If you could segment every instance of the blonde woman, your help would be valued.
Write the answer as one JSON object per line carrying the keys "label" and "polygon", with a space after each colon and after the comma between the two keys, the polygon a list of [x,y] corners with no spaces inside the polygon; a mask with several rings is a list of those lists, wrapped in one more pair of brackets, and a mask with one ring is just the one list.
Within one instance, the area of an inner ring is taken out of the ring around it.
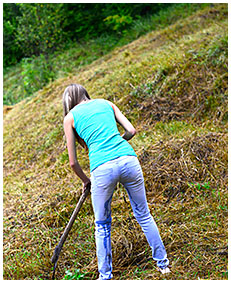
{"label": "blonde woman", "polygon": [[[143,231],[152,250],[152,255],[158,266],[162,274],[170,272],[168,267],[169,263],[166,252],[155,222],[150,213],[147,203],[142,170],[134,150],[128,142],[136,133],[135,129],[128,119],[124,116],[116,105],[109,101],[102,99],[91,99],[86,90],[83,86],[76,84],[71,84],[65,90],[63,96],[64,124],[64,128],[67,144],[70,165],[75,173],[83,181],[83,190],[85,190],[87,185],[91,182],[91,196],[95,219],[95,229],[96,251],[98,262],[99,280],[108,280],[112,278],[111,226],[111,204],[113,193],[117,183],[119,182],[126,188],[134,214]],[[89,154],[91,179],[84,173],[78,162],[76,152],[76,139],[83,147],[88,148]],[[121,136],[117,128],[117,122],[124,128],[125,133]]]}

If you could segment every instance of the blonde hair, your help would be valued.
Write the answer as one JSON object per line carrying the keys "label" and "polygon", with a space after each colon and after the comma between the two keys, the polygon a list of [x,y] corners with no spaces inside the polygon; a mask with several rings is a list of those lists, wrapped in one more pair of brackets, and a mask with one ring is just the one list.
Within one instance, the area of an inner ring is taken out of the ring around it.
{"label": "blonde hair", "polygon": [[[88,99],[91,99],[88,93],[85,88],[81,85],[77,84],[70,84],[65,90],[63,94],[63,116],[65,117],[70,111],[72,109],[82,101],[84,101]],[[75,129],[73,129],[74,131],[75,136],[79,144],[86,149],[88,149],[87,148],[86,144],[82,138],[80,138]]]}
{"label": "blonde hair", "polygon": [[63,113],[64,117],[68,114],[70,110],[80,103],[80,102],[91,98],[85,88],[81,85],[77,84],[70,84],[65,90],[63,94]]}

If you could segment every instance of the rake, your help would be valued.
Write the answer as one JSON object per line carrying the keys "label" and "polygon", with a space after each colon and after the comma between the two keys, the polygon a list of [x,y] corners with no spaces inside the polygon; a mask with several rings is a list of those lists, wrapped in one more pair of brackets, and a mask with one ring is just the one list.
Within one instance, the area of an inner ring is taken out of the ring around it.
{"label": "rake", "polygon": [[79,212],[86,198],[90,192],[91,184],[89,183],[86,188],[84,192],[82,194],[69,221],[69,222],[65,228],[64,232],[60,239],[59,243],[55,248],[51,261],[54,265],[52,280],[54,280],[55,276],[55,270],[57,266],[57,263],[61,250],[66,239]]}

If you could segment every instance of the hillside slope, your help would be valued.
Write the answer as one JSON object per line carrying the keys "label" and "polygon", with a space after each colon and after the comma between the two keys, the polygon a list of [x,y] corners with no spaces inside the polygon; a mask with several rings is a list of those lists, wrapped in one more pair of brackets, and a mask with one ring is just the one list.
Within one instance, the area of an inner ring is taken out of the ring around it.
{"label": "hillside slope", "polygon": [[[81,183],[69,168],[67,150],[63,139],[61,95],[67,85],[74,82],[84,85],[91,97],[108,99],[117,104],[135,126],[138,133],[131,142],[137,154],[143,168],[146,185],[148,203],[157,223],[168,253],[173,270],[168,279],[227,279],[227,209],[228,204],[227,189],[228,178],[227,161],[227,150],[228,138],[227,131],[228,70],[227,49],[228,45],[227,4],[215,4],[163,30],[152,32],[129,44],[112,52],[80,70],[78,74],[74,74],[56,81],[35,94],[33,98],[20,102],[4,115],[4,263],[4,279],[49,279],[51,275],[51,267],[50,258],[81,193]],[[113,198],[112,211],[112,235],[114,279],[159,279],[160,275],[155,268],[144,235],[133,217],[128,199],[122,187],[118,186]],[[90,198],[88,198],[65,244],[58,263],[57,279],[63,278],[65,269],[73,272],[78,269],[85,274],[85,278],[97,279],[97,264],[95,256],[94,229],[94,220]],[[88,154],[78,147],[78,157],[83,168],[89,173]]]}

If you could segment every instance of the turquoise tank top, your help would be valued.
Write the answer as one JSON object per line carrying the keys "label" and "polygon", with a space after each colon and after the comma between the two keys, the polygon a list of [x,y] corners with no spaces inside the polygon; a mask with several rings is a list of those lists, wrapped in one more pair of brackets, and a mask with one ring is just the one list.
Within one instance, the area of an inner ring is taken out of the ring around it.
{"label": "turquoise tank top", "polygon": [[72,113],[74,120],[74,126],[78,134],[85,142],[89,151],[90,169],[91,173],[95,168],[104,163],[122,156],[129,155],[137,156],[135,152],[131,146],[126,140],[122,138],[119,132],[117,127],[113,108],[111,106],[106,100],[102,99],[94,99],[84,104],[80,104],[74,107],[70,112]]}

